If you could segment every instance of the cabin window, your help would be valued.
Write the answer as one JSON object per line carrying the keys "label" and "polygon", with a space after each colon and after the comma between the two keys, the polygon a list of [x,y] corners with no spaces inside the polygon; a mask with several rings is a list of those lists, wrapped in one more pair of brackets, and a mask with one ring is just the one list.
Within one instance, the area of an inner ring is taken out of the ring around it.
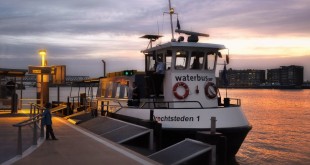
{"label": "cabin window", "polygon": [[202,69],[204,58],[204,52],[198,51],[193,51],[191,55],[190,64],[191,69]]}
{"label": "cabin window", "polygon": [[214,70],[215,66],[215,61],[216,57],[214,52],[208,52],[207,55],[205,69],[208,70]]}
{"label": "cabin window", "polygon": [[181,70],[186,69],[187,65],[188,56],[188,52],[186,51],[177,51],[176,54],[175,69],[177,70]]}
{"label": "cabin window", "polygon": [[118,98],[120,97],[120,92],[121,90],[120,89],[121,87],[119,82],[117,82],[116,87],[116,92],[115,97]]}
{"label": "cabin window", "polygon": [[127,83],[124,87],[124,98],[128,98],[128,95],[129,91],[128,93],[129,87],[129,81],[127,81]]}
{"label": "cabin window", "polygon": [[103,82],[102,81],[101,90],[101,94],[98,94],[104,97],[106,96],[106,90],[107,84]]}
{"label": "cabin window", "polygon": [[166,70],[169,70],[171,68],[172,58],[172,51],[171,50],[167,50],[166,57],[165,55],[166,59],[165,61],[166,63],[165,62]]}
{"label": "cabin window", "polygon": [[113,82],[109,82],[108,87],[108,97],[112,97],[113,91]]}
{"label": "cabin window", "polygon": [[163,53],[158,53],[157,56],[157,61],[162,60],[163,60]]}
{"label": "cabin window", "polygon": [[147,54],[146,57],[146,70],[149,71],[155,71],[155,64],[156,60],[155,62],[156,57],[155,59],[155,53],[153,54]]}

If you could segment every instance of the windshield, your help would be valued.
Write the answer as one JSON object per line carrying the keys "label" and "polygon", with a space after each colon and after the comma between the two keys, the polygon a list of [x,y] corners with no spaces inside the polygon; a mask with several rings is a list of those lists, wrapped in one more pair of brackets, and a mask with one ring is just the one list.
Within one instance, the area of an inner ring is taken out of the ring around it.
{"label": "windshield", "polygon": [[215,66],[215,60],[216,58],[215,53],[211,52],[207,53],[207,55],[206,61],[207,59],[206,63],[205,68],[207,70],[214,70]]}
{"label": "windshield", "polygon": [[204,60],[204,52],[200,51],[193,51],[191,55],[190,64],[191,69],[202,69],[203,64]]}
{"label": "windshield", "polygon": [[176,54],[175,69],[180,70],[186,69],[187,65],[188,53],[187,51],[177,51]]}

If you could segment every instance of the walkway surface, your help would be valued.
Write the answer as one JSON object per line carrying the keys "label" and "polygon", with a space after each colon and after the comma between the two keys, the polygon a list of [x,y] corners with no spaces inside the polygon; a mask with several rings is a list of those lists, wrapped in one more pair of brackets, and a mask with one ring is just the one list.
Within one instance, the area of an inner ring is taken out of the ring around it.
{"label": "walkway surface", "polygon": [[[17,140],[18,128],[11,126],[15,124],[30,118],[26,115],[24,114],[13,114],[13,115],[8,112],[1,111],[0,114],[0,164],[16,156],[17,152]],[[23,140],[23,145],[22,147],[23,151],[24,151],[32,145],[32,129],[28,126],[22,129],[23,133],[22,142]]]}
{"label": "walkway surface", "polygon": [[[22,165],[26,164],[39,165],[45,164],[46,165],[53,164],[81,165],[90,164],[94,165],[99,164],[124,164],[128,165],[145,164],[158,164],[158,163],[144,156],[130,150],[118,144],[112,142],[86,130],[70,123],[63,119],[58,117],[53,117],[53,128],[56,136],[59,140],[56,141],[52,140],[46,141],[41,139],[37,146],[31,146],[32,134],[28,133],[23,134],[23,148],[27,148],[26,144],[31,148],[22,154],[22,156],[13,156],[16,155],[17,141],[16,143],[17,135],[17,129],[11,125],[18,122],[23,118],[15,116],[4,115],[0,113],[0,163],[7,164]],[[24,137],[27,137],[25,141]],[[5,143],[5,147],[3,147]]]}

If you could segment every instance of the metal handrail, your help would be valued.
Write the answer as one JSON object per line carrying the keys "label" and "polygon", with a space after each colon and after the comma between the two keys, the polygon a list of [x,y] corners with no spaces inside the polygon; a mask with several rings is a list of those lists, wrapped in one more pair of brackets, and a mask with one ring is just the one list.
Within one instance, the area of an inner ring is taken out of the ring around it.
{"label": "metal handrail", "polygon": [[123,108],[122,104],[118,101],[120,100],[114,100],[112,101],[118,103],[121,108]]}
{"label": "metal handrail", "polygon": [[41,114],[39,114],[35,115],[34,117],[32,117],[29,119],[16,124],[13,124],[14,127],[20,127],[28,125],[33,123],[34,122],[41,120],[43,117],[42,118]]}
{"label": "metal handrail", "polygon": [[242,106],[241,105],[241,99],[235,98],[230,98],[230,100],[235,100],[236,102],[236,104],[234,104],[230,103],[230,105]]}
{"label": "metal handrail", "polygon": [[[169,104],[170,105],[172,103],[196,103],[201,107],[195,109],[203,109],[203,108],[202,104],[198,101],[165,101],[159,102],[161,101],[155,102],[151,101],[149,102],[144,102],[141,106],[140,108],[142,108],[147,104],[154,104],[154,106],[154,108],[158,108],[159,107],[155,106],[157,104],[161,104],[159,103],[164,104],[168,104],[168,107],[166,108],[170,109],[174,109],[175,108],[170,108]],[[188,108],[183,108],[186,109]],[[192,109],[194,108],[189,108]]]}
{"label": "metal handrail", "polygon": [[[28,125],[33,124],[33,145],[37,145],[37,126],[38,128],[37,122],[41,120],[43,118],[42,115],[44,107],[40,107],[39,105],[32,103],[31,104],[31,113],[33,108],[35,113],[36,107],[38,110],[38,114],[34,114],[35,115],[30,118],[30,119],[17,123],[18,124],[13,124],[14,127],[18,127],[18,134],[17,149],[17,153],[18,155],[22,155],[22,130],[21,128]],[[43,138],[44,136],[44,128],[41,124],[40,135],[40,137]],[[40,114],[39,111],[39,110],[41,110]]]}
{"label": "metal handrail", "polygon": [[[80,96],[68,96],[67,101],[68,102],[70,102],[70,98],[72,100],[72,104],[74,107],[74,103],[76,103],[77,102],[78,104],[79,107],[81,103],[80,102]],[[94,100],[95,94],[94,96],[88,95],[86,96],[86,100],[90,99],[92,102]],[[76,97],[77,99],[77,100],[76,102],[75,99]]]}
{"label": "metal handrail", "polygon": [[23,105],[27,105],[32,103],[27,103],[23,104],[23,101],[40,101],[40,99],[33,99],[25,98],[21,98],[23,99],[19,99],[19,108],[22,109],[23,109]]}
{"label": "metal handrail", "polygon": [[[111,105],[109,104],[110,100],[105,100],[107,101],[103,100],[99,101],[101,102],[101,111],[103,116],[104,116],[103,113],[105,112],[104,107],[107,107],[106,112],[109,112],[109,108],[112,107],[119,107],[119,109],[117,109],[113,112],[116,112],[123,108],[122,104],[117,100],[114,99],[113,102],[117,103],[119,105]],[[99,102],[97,99],[97,105],[99,105],[98,102]],[[107,104],[104,104],[105,101]]]}

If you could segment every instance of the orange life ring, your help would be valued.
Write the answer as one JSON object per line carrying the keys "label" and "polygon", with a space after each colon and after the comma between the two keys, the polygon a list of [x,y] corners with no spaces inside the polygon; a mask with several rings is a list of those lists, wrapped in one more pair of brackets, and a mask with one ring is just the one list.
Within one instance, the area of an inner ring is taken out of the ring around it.
{"label": "orange life ring", "polygon": [[[188,85],[183,82],[177,82],[173,87],[173,93],[176,98],[181,99],[185,99],[189,94],[189,89]],[[181,86],[182,87],[184,87],[185,91],[186,92],[182,95],[179,95],[177,92],[177,88]]]}
{"label": "orange life ring", "polygon": [[[212,99],[216,97],[218,93],[218,89],[214,83],[212,82],[208,82],[205,87],[205,94],[208,98]],[[214,90],[209,90],[210,87],[214,88],[212,89]]]}

